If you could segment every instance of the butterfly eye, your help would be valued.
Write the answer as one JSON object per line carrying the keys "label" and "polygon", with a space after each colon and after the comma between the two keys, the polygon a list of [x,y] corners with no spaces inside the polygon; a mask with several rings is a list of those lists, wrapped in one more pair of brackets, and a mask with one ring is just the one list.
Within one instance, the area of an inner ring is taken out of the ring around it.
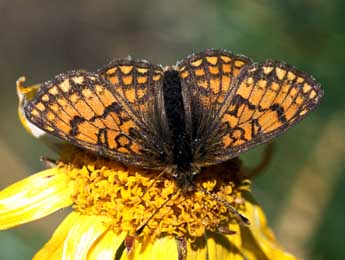
{"label": "butterfly eye", "polygon": [[200,173],[201,169],[199,168],[201,167],[193,166],[192,171],[192,176],[194,176]]}

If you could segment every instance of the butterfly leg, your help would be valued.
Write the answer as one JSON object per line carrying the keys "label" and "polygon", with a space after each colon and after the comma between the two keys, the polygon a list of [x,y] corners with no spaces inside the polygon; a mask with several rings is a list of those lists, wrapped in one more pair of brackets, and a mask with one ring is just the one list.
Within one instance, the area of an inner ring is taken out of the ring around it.
{"label": "butterfly leg", "polygon": [[240,224],[243,225],[249,225],[250,223],[249,219],[245,217],[245,216],[238,212],[238,210],[232,206],[229,202],[217,196],[217,195],[210,192],[204,189],[198,189],[207,195],[211,196],[212,198],[226,206],[231,213],[238,219]]}
{"label": "butterfly leg", "polygon": [[173,170],[170,168],[166,168],[158,174],[153,180],[153,181],[146,189],[141,197],[142,199],[148,191],[157,181],[157,180],[165,174],[168,173],[169,173]]}
{"label": "butterfly leg", "polygon": [[217,229],[217,231],[221,234],[227,235],[231,235],[236,234],[236,231],[230,230],[229,227],[225,226],[219,226]]}
{"label": "butterfly leg", "polygon": [[179,191],[179,189],[177,189],[172,193],[171,193],[165,201],[152,213],[150,217],[146,219],[144,223],[136,230],[135,235],[136,236],[140,235],[149,222],[160,210],[161,209],[171,200],[173,196],[177,194]]}

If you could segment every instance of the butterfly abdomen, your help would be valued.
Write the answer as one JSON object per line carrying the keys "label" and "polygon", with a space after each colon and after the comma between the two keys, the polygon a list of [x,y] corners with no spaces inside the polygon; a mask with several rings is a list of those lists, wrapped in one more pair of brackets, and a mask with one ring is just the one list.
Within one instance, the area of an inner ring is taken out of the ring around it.
{"label": "butterfly abdomen", "polygon": [[174,164],[178,166],[176,167],[181,170],[188,170],[190,167],[193,160],[190,138],[186,130],[185,114],[180,79],[178,72],[175,70],[167,70],[164,74],[163,89],[165,112],[171,139],[171,143],[174,157]]}

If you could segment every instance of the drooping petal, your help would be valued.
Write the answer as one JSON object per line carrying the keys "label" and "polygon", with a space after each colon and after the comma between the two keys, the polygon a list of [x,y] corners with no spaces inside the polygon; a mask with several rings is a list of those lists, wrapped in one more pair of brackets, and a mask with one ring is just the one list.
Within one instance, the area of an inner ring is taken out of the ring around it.
{"label": "drooping petal", "polygon": [[[247,227],[241,227],[241,233],[243,244],[243,250],[246,256],[250,259],[274,259],[289,260],[293,260],[298,259],[290,254],[284,251],[276,240],[274,234],[267,225],[267,221],[263,211],[259,205],[255,202],[250,193],[245,193],[246,200],[245,203],[246,213],[252,223]],[[255,256],[252,254],[255,253]]]}
{"label": "drooping petal", "polygon": [[165,236],[157,239],[153,239],[148,237],[144,240],[136,240],[132,250],[128,255],[125,251],[120,259],[122,260],[132,259],[149,260],[174,259],[178,259],[178,251],[176,239],[169,236]]}
{"label": "drooping petal", "polygon": [[206,234],[205,236],[197,239],[194,244],[186,242],[186,260],[193,260],[195,259],[206,260],[208,259],[208,255],[206,239]]}
{"label": "drooping petal", "polygon": [[45,244],[43,248],[42,248],[38,251],[34,257],[34,260],[55,259],[62,259],[63,247],[65,240],[73,226],[78,222],[80,216],[77,212],[73,212],[68,215],[55,231],[50,240]]}
{"label": "drooping petal", "polygon": [[56,230],[52,237],[36,255],[35,254],[34,260],[56,259],[72,260],[87,259],[90,249],[97,247],[98,240],[102,240],[109,226],[105,224],[106,218],[99,216],[92,216],[82,215],[76,212],[72,212],[60,225]]}
{"label": "drooping petal", "polygon": [[64,243],[63,251],[63,255],[62,259],[68,259],[72,260],[85,259],[94,242],[98,239],[107,231],[108,227],[104,222],[106,219],[101,216],[95,216],[79,215],[76,224],[75,222],[68,234]]}
{"label": "drooping petal", "polygon": [[145,251],[142,255],[143,259],[145,260],[154,259],[156,260],[163,259],[168,256],[172,259],[178,259],[178,253],[177,244],[175,238],[169,237],[170,236],[167,236],[157,239],[152,243],[147,244],[145,250]]}
{"label": "drooping petal", "polygon": [[[28,132],[34,136],[36,136],[35,135],[30,128],[29,124],[30,124],[28,120],[26,119],[24,111],[24,104],[29,100],[31,100],[40,87],[40,84],[36,84],[31,86],[28,86],[24,87],[23,84],[25,82],[26,78],[23,76],[19,78],[18,79],[16,83],[17,89],[17,95],[19,100],[18,107],[18,114],[20,121],[24,127]],[[43,133],[42,129],[39,131]]]}
{"label": "drooping petal", "polygon": [[123,232],[119,234],[114,233],[112,230],[109,230],[96,242],[90,250],[87,259],[90,260],[114,260],[115,254],[116,256],[117,251],[123,242],[127,234],[126,232]]}
{"label": "drooping petal", "polygon": [[62,171],[57,168],[52,168],[31,176],[12,185],[0,191],[0,229],[6,229],[44,217],[62,208],[69,207],[72,203],[71,195],[72,193],[72,187],[70,178]]}
{"label": "drooping petal", "polygon": [[230,226],[232,231],[237,232],[232,235],[226,235],[218,233],[208,233],[207,240],[207,259],[213,260],[224,259],[242,260],[245,259],[241,251],[242,241],[239,231],[239,224],[235,224]]}

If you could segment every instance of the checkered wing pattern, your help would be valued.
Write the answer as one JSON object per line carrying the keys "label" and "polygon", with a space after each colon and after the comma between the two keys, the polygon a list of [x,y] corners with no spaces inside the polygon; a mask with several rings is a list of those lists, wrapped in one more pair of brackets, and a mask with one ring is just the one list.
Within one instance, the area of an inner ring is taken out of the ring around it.
{"label": "checkered wing pattern", "polygon": [[208,153],[211,143],[219,140],[219,136],[213,137],[213,131],[219,127],[219,111],[224,107],[226,99],[233,87],[233,83],[243,67],[247,64],[251,63],[250,59],[244,56],[236,55],[224,50],[207,50],[204,52],[194,54],[184,59],[178,63],[177,68],[180,74],[183,95],[185,100],[186,122],[186,126],[190,136],[193,148],[194,158],[204,158]]}
{"label": "checkered wing pattern", "polygon": [[217,119],[218,125],[215,129],[211,129],[212,134],[208,136],[208,140],[203,145],[208,154],[203,158],[199,158],[199,163],[204,164],[212,164],[230,159],[251,148],[259,144],[266,142],[283,133],[303,118],[318,105],[323,95],[323,92],[318,83],[310,76],[297,70],[291,66],[280,62],[269,61],[259,64],[252,64],[246,65],[235,79],[224,102],[224,106],[220,110]]}
{"label": "checkered wing pattern", "polygon": [[[150,128],[146,127],[146,122],[141,118],[137,106],[145,107],[147,115],[154,114],[152,110],[155,106],[155,101],[148,105],[149,99],[147,93],[157,91],[162,81],[153,79],[156,68],[148,64],[127,61],[126,66],[122,67],[122,63],[115,65],[104,73],[110,77],[104,77],[97,74],[85,72],[71,72],[58,75],[54,80],[43,85],[35,96],[24,109],[27,119],[40,128],[48,132],[82,148],[90,150],[108,157],[114,158],[124,163],[152,168],[160,168],[166,163],[162,158],[161,148],[154,142],[156,134],[152,132]],[[135,74],[145,70],[142,76],[146,78],[146,82]],[[118,71],[115,75],[118,81],[116,84],[113,74],[108,71]]]}
{"label": "checkered wing pattern", "polygon": [[128,59],[118,59],[111,62],[98,71],[98,74],[108,80],[111,84],[122,107],[124,107],[131,117],[135,119],[141,126],[144,130],[149,128],[152,133],[158,130],[153,128],[158,124],[152,122],[154,115],[156,115],[151,113],[162,113],[162,108],[155,107],[158,101],[160,107],[162,105],[160,100],[162,97],[162,85],[164,73],[161,67],[149,63],[145,61],[135,61]]}

